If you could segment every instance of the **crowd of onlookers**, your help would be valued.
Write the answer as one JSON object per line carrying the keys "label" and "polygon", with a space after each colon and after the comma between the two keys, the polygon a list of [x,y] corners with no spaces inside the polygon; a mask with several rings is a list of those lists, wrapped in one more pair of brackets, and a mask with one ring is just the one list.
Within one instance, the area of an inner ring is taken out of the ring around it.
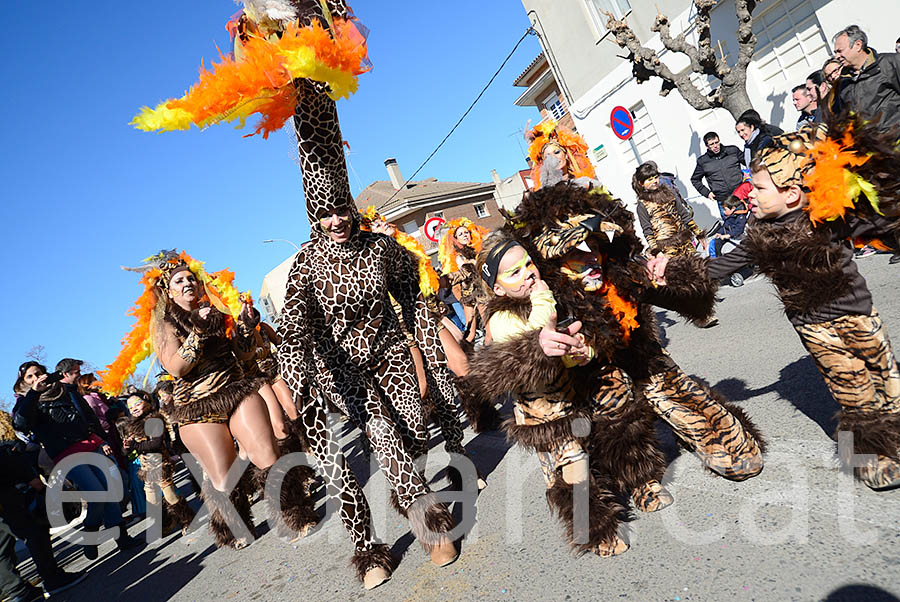
{"label": "crowd of onlookers", "polygon": [[[900,37],[895,43],[896,53],[879,54],[868,46],[867,36],[858,26],[850,25],[833,36],[834,54],[824,64],[792,89],[792,104],[798,112],[797,128],[826,121],[829,117],[852,111],[866,116],[885,128],[900,125]],[[706,150],[698,159],[690,181],[700,195],[715,202],[718,208],[720,220],[695,242],[714,256],[726,252],[742,239],[747,225],[752,220],[749,201],[749,166],[759,151],[773,144],[773,138],[784,133],[779,127],[765,122],[757,111],[749,109],[736,119],[735,131],[744,142],[743,148],[722,143],[719,134],[713,131],[705,133],[703,140]],[[689,229],[693,215],[689,205],[678,191],[672,174],[663,174],[676,195],[672,219]],[[877,252],[872,246],[862,245],[854,252],[857,258],[867,257]],[[650,220],[642,219],[641,223],[647,240],[656,237]],[[636,188],[638,195],[638,216],[647,214],[646,202],[642,200],[640,190]],[[736,273],[731,278],[732,285],[741,286],[745,275]],[[638,167],[635,178],[648,168],[657,169],[652,161]],[[893,253],[890,259],[891,264],[900,263],[900,253]]]}
{"label": "crowd of onlookers", "polygon": [[[86,572],[66,572],[57,565],[50,542],[50,528],[80,518],[82,532],[95,533],[102,527],[121,527],[116,543],[118,550],[129,550],[141,544],[127,534],[126,527],[146,517],[147,509],[143,483],[138,476],[139,446],[123,434],[122,428],[136,399],[157,411],[171,400],[172,381],[161,380],[152,394],[129,384],[123,396],[110,397],[102,393],[94,374],[81,374],[82,361],[64,357],[51,374],[39,361],[29,361],[20,365],[14,387],[16,402],[12,413],[0,412],[0,590],[5,598],[16,601],[35,600],[66,590],[86,578]],[[65,488],[83,491],[108,491],[112,482],[119,481],[125,494],[119,502],[62,503],[63,516],[48,513],[48,497],[58,493],[57,488],[48,486],[58,480]],[[43,590],[21,579],[16,570],[15,539],[23,541],[32,558],[43,585]],[[60,461],[76,453],[101,455],[91,462],[77,464],[64,475],[53,471]],[[165,444],[175,454],[183,451],[175,429],[165,434]],[[83,547],[85,557],[91,560],[98,558],[98,546],[89,543]],[[187,471],[187,475],[199,492],[199,487]]]}

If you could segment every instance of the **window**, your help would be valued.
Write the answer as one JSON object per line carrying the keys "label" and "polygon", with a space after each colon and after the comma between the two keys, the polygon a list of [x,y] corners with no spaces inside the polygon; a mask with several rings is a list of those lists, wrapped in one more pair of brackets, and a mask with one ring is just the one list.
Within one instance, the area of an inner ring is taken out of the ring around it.
{"label": "window", "polygon": [[558,93],[555,91],[541,103],[543,106],[553,118],[558,121],[564,117],[567,111]]}
{"label": "window", "polygon": [[649,160],[655,160],[660,161],[664,159],[662,145],[650,115],[643,102],[640,102],[630,108],[634,123],[634,131],[629,140],[618,140],[622,154],[631,168],[635,168],[639,165]]}
{"label": "window", "polygon": [[621,19],[631,11],[630,0],[585,0],[588,12],[599,36],[604,36],[607,32],[606,24],[608,20],[607,12],[612,13],[616,19]]}
{"label": "window", "polygon": [[818,22],[813,4],[810,0],[785,0],[758,16],[754,15],[754,32],[758,39],[754,60],[754,65],[767,89],[772,85],[776,90],[797,82],[803,82],[810,72],[820,67],[831,54],[828,42]]}
{"label": "window", "polygon": [[474,205],[475,214],[478,219],[483,219],[490,216],[487,210],[485,203],[479,203]]}
{"label": "window", "polygon": [[411,235],[415,235],[418,231],[418,226],[415,220],[404,223],[404,230],[407,234]]}

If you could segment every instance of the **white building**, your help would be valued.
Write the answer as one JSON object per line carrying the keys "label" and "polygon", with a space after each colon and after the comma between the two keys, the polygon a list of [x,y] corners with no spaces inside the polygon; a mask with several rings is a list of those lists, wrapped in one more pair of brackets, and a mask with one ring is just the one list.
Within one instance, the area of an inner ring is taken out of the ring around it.
{"label": "white building", "polygon": [[[725,110],[698,111],[689,106],[674,89],[666,98],[659,95],[661,81],[658,77],[639,85],[632,76],[632,64],[622,58],[628,52],[618,47],[605,27],[607,11],[626,20],[645,45],[655,49],[665,63],[676,71],[688,63],[685,56],[664,51],[657,35],[649,31],[658,10],[670,17],[672,36],[683,30],[692,39],[692,16],[695,11],[691,0],[521,0],[539,36],[542,47],[562,97],[561,108],[570,112],[577,130],[597,152],[592,157],[599,177],[612,192],[627,202],[634,202],[630,177],[638,164],[653,159],[663,171],[675,172],[696,212],[696,219],[701,226],[711,223],[717,212],[709,200],[701,199],[689,180],[698,156],[706,151],[701,139],[707,131],[717,131],[724,143],[742,147],[743,143],[735,134],[733,117]],[[753,14],[757,48],[748,72],[747,86],[751,102],[764,119],[788,131],[794,129],[798,115],[791,103],[791,88],[804,82],[808,74],[818,69],[831,54],[831,36],[847,25],[856,23],[868,34],[870,46],[880,52],[891,52],[900,33],[900,0],[766,0],[760,1]],[[722,0],[712,11],[712,38],[721,41],[720,50],[731,64],[737,55],[735,0]],[[634,117],[635,131],[630,141],[620,141],[610,130],[610,113],[616,105],[629,109]],[[541,89],[522,98],[543,98]],[[541,80],[534,84],[545,89],[548,82]]]}

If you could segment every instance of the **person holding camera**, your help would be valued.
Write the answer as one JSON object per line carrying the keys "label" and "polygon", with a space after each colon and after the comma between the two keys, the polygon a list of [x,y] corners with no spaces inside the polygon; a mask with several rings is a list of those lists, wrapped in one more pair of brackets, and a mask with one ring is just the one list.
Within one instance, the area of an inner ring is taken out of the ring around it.
{"label": "person holding camera", "polygon": [[16,560],[14,549],[16,537],[24,541],[43,583],[44,589],[48,595],[54,595],[70,588],[84,580],[87,576],[85,572],[70,573],[61,569],[54,558],[46,515],[41,513],[45,486],[39,475],[34,456],[30,456],[12,431],[12,425],[7,423],[7,415],[0,415],[1,426],[9,428],[0,428],[0,595],[11,600],[43,600],[44,592],[21,579],[14,571]]}
{"label": "person holding camera", "polygon": [[[57,372],[48,375],[45,367],[37,362],[27,362],[20,366],[16,389],[28,391],[17,402],[13,412],[13,424],[16,430],[32,434],[35,440],[41,444],[56,464],[61,460],[76,453],[94,453],[112,456],[112,451],[104,439],[102,427],[90,407],[78,393],[75,383],[80,373],[80,361],[67,358],[59,363]],[[88,502],[83,527],[86,532],[98,531],[102,523],[107,528],[121,526],[120,535],[116,542],[120,550],[131,549],[139,543],[125,532],[120,505],[116,502]],[[103,470],[90,464],[80,464],[68,471],[66,478],[77,485],[81,491],[108,491],[107,476]],[[97,544],[88,544],[84,546],[84,555],[93,561],[98,555]],[[114,474],[119,475],[117,467]]]}

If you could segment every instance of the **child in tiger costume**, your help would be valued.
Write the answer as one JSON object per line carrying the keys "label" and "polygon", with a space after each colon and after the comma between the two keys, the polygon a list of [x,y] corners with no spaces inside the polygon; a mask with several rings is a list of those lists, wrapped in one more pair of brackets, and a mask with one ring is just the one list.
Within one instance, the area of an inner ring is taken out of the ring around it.
{"label": "child in tiger costume", "polygon": [[[653,411],[634,403],[629,379],[621,370],[602,362],[591,362],[595,352],[588,346],[571,347],[562,358],[547,356],[539,341],[541,330],[555,321],[556,299],[525,248],[507,233],[499,232],[489,235],[477,260],[478,271],[490,296],[485,310],[493,342],[473,354],[469,379],[489,395],[503,394],[507,389],[515,395],[514,416],[504,426],[510,440],[536,452],[546,484],[548,504],[564,523],[569,544],[580,553],[590,551],[604,557],[622,554],[629,546],[617,533],[620,519],[627,512],[621,501],[631,496],[637,508],[645,512],[657,511],[671,504],[674,498],[660,485],[666,462],[655,436]],[[585,487],[589,497],[588,523],[577,528],[578,518],[573,514],[577,487]]]}
{"label": "child in tiger costume", "polygon": [[170,456],[168,435],[166,422],[161,413],[154,409],[148,395],[141,390],[127,399],[127,408],[131,416],[122,427],[125,451],[136,452],[141,466],[138,476],[143,482],[148,505],[155,506],[160,504],[158,488],[162,490],[164,503],[162,532],[165,536],[179,528],[185,534],[194,517],[194,513],[185,500],[179,495],[174,482],[174,462]]}
{"label": "child in tiger costume", "polygon": [[898,224],[900,189],[896,176],[900,167],[900,156],[892,143],[863,122],[844,122],[825,126],[814,126],[775,138],[772,146],[762,151],[750,166],[753,188],[749,197],[757,220],[742,243],[731,252],[706,264],[694,263],[695,271],[673,270],[671,261],[660,255],[648,262],[648,274],[658,283],[670,287],[688,281],[712,283],[752,263],[773,282],[787,316],[817,366],[834,398],[842,407],[836,431],[853,433],[852,451],[839,445],[843,464],[854,471],[856,477],[874,491],[900,487],[900,372],[886,331],[866,283],[857,270],[849,240],[863,239],[870,244],[883,244],[871,237],[895,243]]}

